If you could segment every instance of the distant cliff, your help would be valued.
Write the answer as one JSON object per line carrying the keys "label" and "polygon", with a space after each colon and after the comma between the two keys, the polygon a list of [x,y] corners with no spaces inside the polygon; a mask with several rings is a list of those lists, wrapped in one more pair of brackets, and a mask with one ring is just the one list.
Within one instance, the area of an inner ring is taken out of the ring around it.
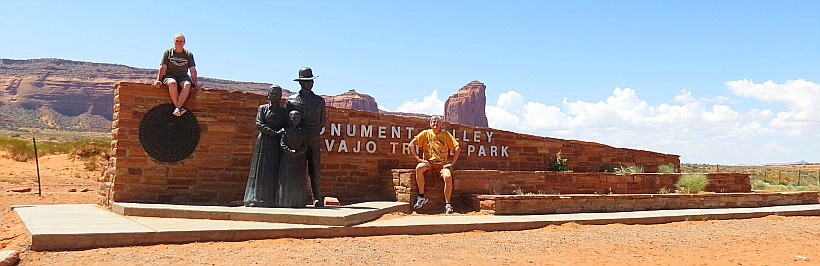
{"label": "distant cliff", "polygon": [[[114,83],[121,82],[153,83],[157,69],[136,68],[118,64],[96,63],[48,58],[26,60],[0,59],[0,128],[45,128],[61,130],[106,132],[110,130],[113,110]],[[445,107],[445,116],[457,120],[446,120],[460,124],[487,127],[486,116],[484,112],[484,85],[477,81],[473,81],[449,98]],[[369,95],[351,90],[336,96],[323,96],[328,104],[335,107],[421,118],[430,118],[425,114],[390,112],[379,110],[376,99]],[[266,83],[244,82],[199,77],[199,85],[204,88],[246,92],[265,95],[271,84]],[[282,96],[287,97],[295,92],[284,90]]]}
{"label": "distant cliff", "polygon": [[486,86],[482,83],[478,81],[471,81],[446,100],[444,108],[444,113],[445,121],[458,124],[482,127],[488,127],[488,123],[485,111],[486,105],[486,98],[485,94]]}
{"label": "distant cliff", "polygon": [[379,113],[378,105],[375,99],[371,96],[366,94],[361,94],[352,89],[347,92],[336,96],[324,96],[326,100],[326,105],[342,108],[353,109]]}
{"label": "distant cliff", "polygon": [[[0,59],[0,104],[9,105],[17,105],[30,110],[37,110],[43,107],[47,107],[65,116],[77,116],[83,114],[98,115],[111,120],[113,109],[113,95],[114,83],[122,81],[150,83],[155,79],[157,70],[136,68],[121,65],[73,61],[60,59],[42,59],[22,60]],[[238,82],[201,77],[199,86],[218,89],[242,91],[265,94],[270,84],[245,82]]]}

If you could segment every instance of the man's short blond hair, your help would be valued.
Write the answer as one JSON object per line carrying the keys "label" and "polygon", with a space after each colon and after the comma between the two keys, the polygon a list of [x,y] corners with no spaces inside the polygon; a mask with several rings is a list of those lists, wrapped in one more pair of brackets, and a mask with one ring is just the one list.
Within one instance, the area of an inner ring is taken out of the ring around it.
{"label": "man's short blond hair", "polygon": [[183,42],[185,42],[185,37],[182,33],[178,33],[174,36],[174,40],[176,40],[177,37],[181,37]]}
{"label": "man's short blond hair", "polygon": [[430,117],[430,122],[431,122],[435,119],[440,120],[438,121],[443,122],[443,118],[441,116],[437,115],[434,115]]}

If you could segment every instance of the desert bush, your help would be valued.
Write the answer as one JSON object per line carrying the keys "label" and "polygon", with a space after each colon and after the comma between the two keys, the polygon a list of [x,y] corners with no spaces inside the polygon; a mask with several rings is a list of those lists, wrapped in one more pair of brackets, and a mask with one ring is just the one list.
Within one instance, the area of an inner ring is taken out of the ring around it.
{"label": "desert bush", "polygon": [[676,169],[675,165],[670,163],[671,164],[663,164],[658,166],[658,172],[661,173],[676,173],[677,171],[677,167]]}
{"label": "desert bush", "polygon": [[[82,140],[76,140],[71,142],[37,141],[37,152],[39,156],[58,154],[71,154],[76,155],[85,161],[96,161],[92,164],[97,165],[100,157],[109,158],[110,144],[110,140],[86,139]],[[0,137],[0,148],[8,152],[7,156],[17,161],[23,162],[34,159],[34,146],[32,140],[6,137]]]}
{"label": "desert bush", "polygon": [[702,174],[683,174],[675,185],[678,191],[682,193],[697,193],[702,191],[707,186],[709,182],[707,176]]}
{"label": "desert bush", "polygon": [[28,141],[23,139],[4,137],[0,137],[0,149],[4,150],[8,153],[6,156],[17,161],[24,162],[34,158],[34,153],[33,144],[30,140]]}
{"label": "desert bush", "polygon": [[85,169],[89,171],[95,171],[99,170],[101,160],[108,160],[110,157],[110,149],[111,145],[109,140],[88,139],[84,140],[78,140],[71,143],[74,148],[73,154],[80,158],[84,163]]}
{"label": "desert bush", "polygon": [[792,184],[793,185],[773,184],[769,183],[763,180],[757,180],[752,183],[752,189],[755,190],[778,191],[816,191],[820,190],[820,186],[813,184],[799,186]]}
{"label": "desert bush", "polygon": [[658,194],[667,194],[671,193],[671,190],[665,187],[663,187],[659,190]]}
{"label": "desert bush", "polygon": [[562,172],[572,172],[572,171],[568,169],[568,165],[567,160],[566,158],[562,158],[560,150],[556,155],[556,160],[551,162],[550,165],[553,171]]}
{"label": "desert bush", "polygon": [[614,169],[616,173],[621,174],[640,173],[644,173],[644,169],[642,166],[638,166],[633,164],[625,167],[623,166]]}
{"label": "desert bush", "polygon": [[99,157],[110,158],[111,140],[85,139],[83,140],[77,140],[70,143],[73,148],[73,154],[81,158]]}

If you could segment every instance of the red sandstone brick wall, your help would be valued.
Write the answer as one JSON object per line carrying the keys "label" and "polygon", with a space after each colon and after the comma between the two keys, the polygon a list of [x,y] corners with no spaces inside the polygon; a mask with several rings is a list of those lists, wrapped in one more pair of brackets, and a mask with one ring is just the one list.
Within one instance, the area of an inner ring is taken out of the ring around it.
{"label": "red sandstone brick wall", "polygon": [[792,205],[817,204],[819,194],[815,191],[798,192],[734,193],[708,194],[670,194],[588,195],[480,195],[469,198],[474,209],[496,214],[542,214],[600,212],[618,212],[673,209],[743,208]]}
{"label": "red sandstone brick wall", "polygon": [[[546,194],[657,194],[663,187],[674,192],[675,184],[682,174],[665,174],[653,173],[631,174],[621,174],[594,172],[586,173],[571,173],[522,171],[476,170],[458,170],[453,172],[454,180],[454,190],[452,201],[467,204],[469,199],[475,194],[498,195],[512,195],[517,190],[523,193]],[[736,193],[751,192],[750,175],[739,173],[711,173],[706,175],[709,181],[705,191],[714,192]],[[411,202],[418,192],[414,169],[396,169],[392,171],[397,201]],[[443,179],[428,173],[425,177],[425,194],[430,200],[432,205],[444,205],[443,192],[444,184]]]}
{"label": "red sandstone brick wall", "polygon": [[[258,132],[254,123],[258,105],[267,102],[266,96],[239,92],[203,89],[192,93],[185,105],[197,118],[202,130],[199,146],[189,158],[175,163],[161,163],[149,157],[142,148],[138,138],[139,124],[145,113],[156,105],[169,102],[166,88],[158,89],[146,84],[120,82],[115,85],[114,114],[112,147],[114,156],[101,183],[101,204],[109,205],[111,201],[228,205],[243,198],[255,138]],[[428,120],[346,109],[327,107],[329,119],[323,137],[325,144],[323,152],[322,189],[326,196],[337,197],[344,203],[378,200],[396,200],[391,169],[414,168],[415,162],[404,147],[415,134],[428,127]],[[596,172],[621,165],[635,164],[644,167],[648,172],[655,171],[658,165],[671,163],[679,167],[679,156],[639,150],[617,148],[595,143],[533,136],[500,130],[445,123],[444,128],[453,133],[462,145],[462,153],[455,169],[547,170],[556,153],[561,151],[563,157],[568,159],[569,168],[577,172]],[[317,92],[322,93],[320,85],[316,87]]]}

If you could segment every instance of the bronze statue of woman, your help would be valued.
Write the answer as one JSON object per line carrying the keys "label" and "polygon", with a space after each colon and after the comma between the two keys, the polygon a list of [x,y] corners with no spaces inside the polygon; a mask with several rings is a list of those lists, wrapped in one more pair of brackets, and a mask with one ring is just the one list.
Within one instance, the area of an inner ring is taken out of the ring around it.
{"label": "bronze statue of woman", "polygon": [[250,207],[276,207],[275,201],[278,182],[277,178],[279,171],[279,164],[282,151],[280,147],[281,135],[280,130],[286,126],[288,118],[287,111],[280,104],[282,96],[282,88],[277,85],[272,85],[268,92],[269,103],[265,104],[259,106],[256,121],[256,125],[259,131],[255,145],[251,163],[250,172],[244,198],[244,205]]}

